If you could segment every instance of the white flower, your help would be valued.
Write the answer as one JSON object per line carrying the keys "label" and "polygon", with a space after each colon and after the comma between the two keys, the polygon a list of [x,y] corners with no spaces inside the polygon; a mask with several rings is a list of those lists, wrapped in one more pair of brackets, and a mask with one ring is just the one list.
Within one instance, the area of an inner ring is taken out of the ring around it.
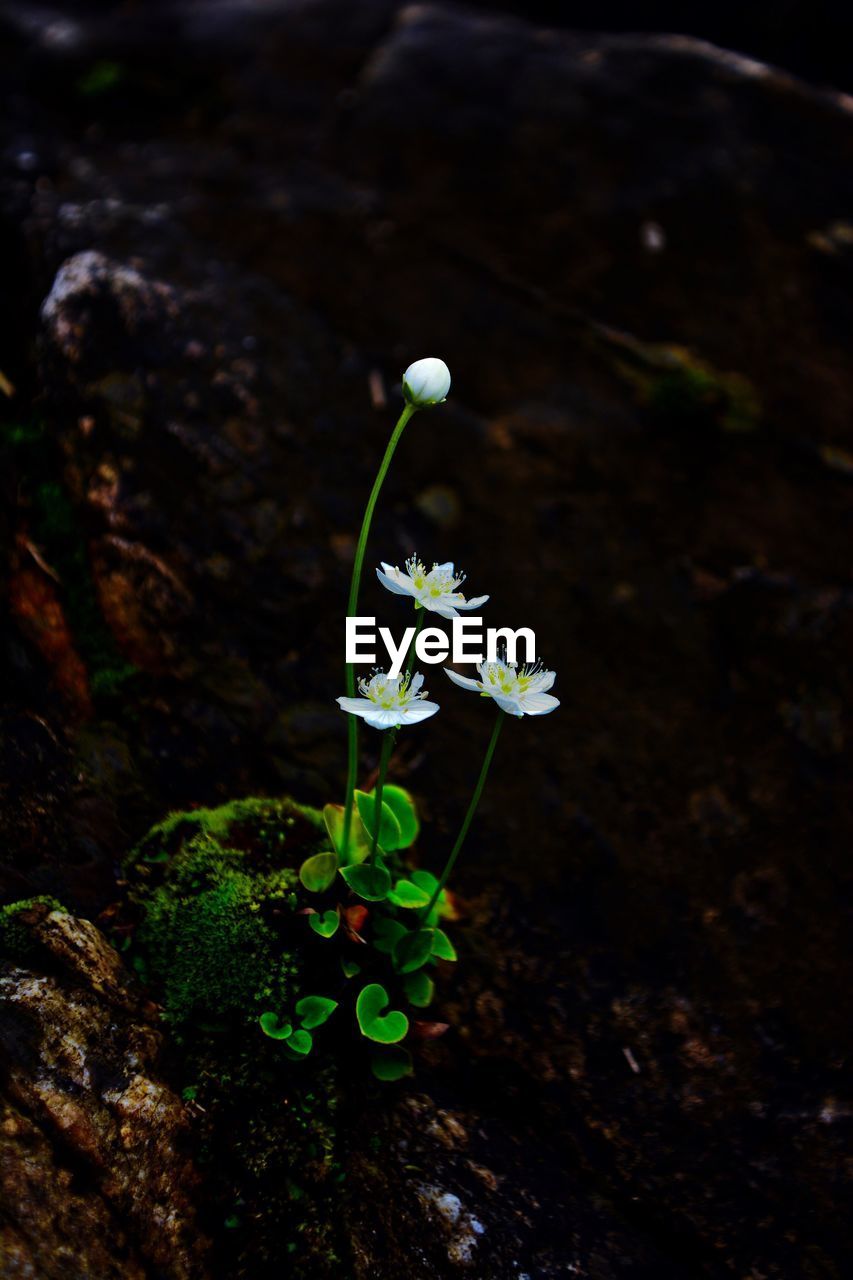
{"label": "white flower", "polygon": [[403,375],[403,388],[404,396],[408,403],[418,408],[430,407],[443,402],[446,398],[451,384],[450,372],[446,364],[438,358],[423,358],[410,365]]}
{"label": "white flower", "polygon": [[392,677],[377,671],[369,680],[363,679],[359,681],[360,698],[340,697],[336,700],[343,711],[363,717],[371,727],[381,729],[420,722],[439,711],[439,704],[425,700],[428,696],[426,692],[420,692],[424,679],[422,675]]}
{"label": "white flower", "polygon": [[489,600],[488,594],[468,600],[457,590],[465,579],[465,574],[455,574],[453,562],[434,564],[430,571],[414,556],[406,561],[406,572],[383,562],[377,574],[381,582],[393,593],[412,596],[419,605],[446,618],[456,617],[460,611],[470,611],[478,608]]}
{"label": "white flower", "polygon": [[546,692],[555,683],[555,673],[541,668],[538,663],[531,666],[524,665],[520,669],[499,659],[498,661],[478,664],[479,680],[462,676],[448,668],[444,668],[446,673],[452,681],[461,687],[475,691],[494,699],[502,710],[515,716],[547,714],[559,706],[559,700]]}

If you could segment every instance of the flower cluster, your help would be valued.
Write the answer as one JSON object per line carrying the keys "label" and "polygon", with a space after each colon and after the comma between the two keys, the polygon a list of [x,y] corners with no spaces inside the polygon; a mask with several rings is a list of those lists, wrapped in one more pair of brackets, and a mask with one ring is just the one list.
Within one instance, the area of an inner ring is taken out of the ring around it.
{"label": "flower cluster", "polygon": [[[459,686],[493,699],[501,710],[516,717],[548,714],[559,706],[559,700],[547,692],[553,686],[556,676],[538,663],[520,666],[501,659],[479,663],[479,680],[463,676],[448,668],[444,669],[450,679]],[[359,681],[360,697],[340,697],[336,700],[344,711],[363,718],[366,723],[377,729],[395,728],[424,720],[439,710],[438,703],[426,701],[427,693],[421,691],[424,677],[409,671],[394,679],[378,671],[368,680]],[[480,607],[490,599],[487,595],[467,599],[459,590],[466,576],[456,572],[453,562],[434,563],[429,571],[416,555],[405,561],[405,571],[384,561],[376,572],[379,580],[391,593],[412,598],[416,608],[430,611],[450,619]]]}

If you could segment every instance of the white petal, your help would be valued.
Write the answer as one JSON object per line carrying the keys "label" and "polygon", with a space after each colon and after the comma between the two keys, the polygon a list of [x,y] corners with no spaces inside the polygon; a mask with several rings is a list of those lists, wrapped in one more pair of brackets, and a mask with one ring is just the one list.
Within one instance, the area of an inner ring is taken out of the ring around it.
{"label": "white petal", "polygon": [[445,674],[459,687],[478,692],[482,690],[479,682],[473,679],[460,675],[449,668],[444,668]]}
{"label": "white petal", "polygon": [[556,673],[549,671],[543,671],[540,676],[535,677],[530,687],[533,693],[544,693],[552,687],[556,678]]}
{"label": "white petal", "polygon": [[474,598],[467,601],[459,600],[455,601],[456,608],[460,610],[469,611],[478,608],[487,602],[491,598],[487,595]]}
{"label": "white petal", "polygon": [[378,569],[376,572],[379,579],[392,593],[403,595],[416,595],[416,590],[411,579],[400,571],[392,569],[390,573]]}
{"label": "white petal", "polygon": [[403,722],[403,716],[400,708],[385,708],[372,706],[364,715],[365,722],[372,727],[381,730],[386,729]]}
{"label": "white petal", "polygon": [[428,607],[440,616],[449,619],[458,616],[456,609],[446,598],[437,598],[435,603]]}
{"label": "white petal", "polygon": [[507,713],[519,717],[523,716],[525,712],[525,708],[521,705],[517,696],[509,696],[499,693],[493,693],[492,696],[500,708]]}
{"label": "white petal", "polygon": [[424,700],[415,700],[399,711],[400,723],[408,724],[420,722],[435,714],[439,709],[439,704]]}
{"label": "white petal", "polygon": [[550,713],[560,705],[560,700],[547,693],[533,693],[524,698],[522,704],[524,713],[531,715],[541,715]]}
{"label": "white petal", "polygon": [[435,568],[439,571],[446,571],[453,575],[454,566],[453,562],[445,562],[447,563],[436,565]]}
{"label": "white petal", "polygon": [[424,677],[422,673],[415,673],[412,679],[410,687],[410,692],[413,694],[417,694],[423,685],[424,681]]}
{"label": "white petal", "polygon": [[365,699],[345,697],[338,697],[337,701],[342,710],[348,713],[363,716],[374,706],[369,700]]}

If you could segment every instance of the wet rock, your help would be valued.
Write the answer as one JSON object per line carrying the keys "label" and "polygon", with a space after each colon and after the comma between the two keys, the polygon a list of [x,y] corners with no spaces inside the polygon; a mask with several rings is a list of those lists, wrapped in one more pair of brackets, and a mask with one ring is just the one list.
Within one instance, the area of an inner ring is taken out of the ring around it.
{"label": "wet rock", "polygon": [[0,1241],[3,1275],[43,1277],[143,1277],[152,1269],[175,1280],[195,1280],[205,1275],[206,1241],[196,1222],[196,1176],[187,1153],[188,1117],[185,1105],[158,1076],[162,1037],[115,951],[92,924],[36,902],[17,914],[15,936],[26,935],[27,966],[5,959],[0,976],[0,1036],[3,1046],[0,1182],[4,1228]]}

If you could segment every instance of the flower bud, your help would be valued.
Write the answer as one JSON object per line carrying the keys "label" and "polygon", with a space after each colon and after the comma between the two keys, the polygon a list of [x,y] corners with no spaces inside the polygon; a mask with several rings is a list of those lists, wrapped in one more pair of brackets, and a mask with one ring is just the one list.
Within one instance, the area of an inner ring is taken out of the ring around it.
{"label": "flower bud", "polygon": [[430,407],[441,403],[446,399],[451,383],[450,373],[446,364],[438,358],[424,358],[415,362],[408,367],[403,376],[403,390],[406,401],[416,408]]}

